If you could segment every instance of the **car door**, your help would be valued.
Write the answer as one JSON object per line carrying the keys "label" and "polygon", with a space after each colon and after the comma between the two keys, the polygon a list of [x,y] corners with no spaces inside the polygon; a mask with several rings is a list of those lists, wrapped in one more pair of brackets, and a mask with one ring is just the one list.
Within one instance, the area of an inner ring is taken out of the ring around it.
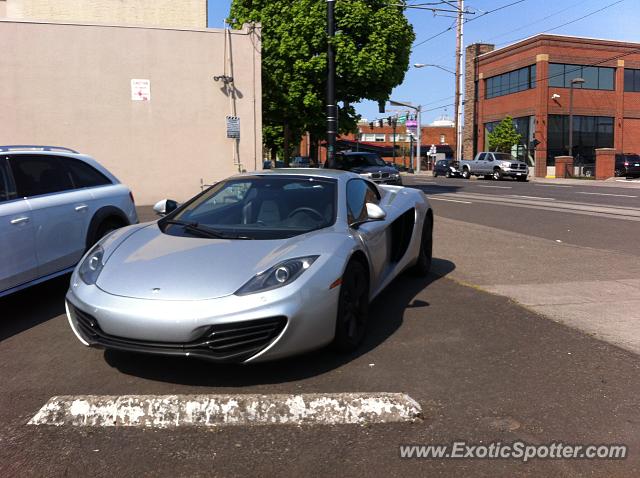
{"label": "car door", "polygon": [[35,231],[35,240],[38,263],[38,275],[45,276],[56,273],[74,266],[83,255],[86,245],[86,232],[90,218],[89,211],[90,191],[85,189],[75,190],[70,173],[59,157],[52,155],[14,155],[10,161],[11,167],[20,196],[26,197],[32,212]]}
{"label": "car door", "polygon": [[495,163],[494,157],[492,153],[486,153],[484,162],[483,173],[486,174],[490,174],[493,172],[493,168]]}
{"label": "car door", "polygon": [[[372,268],[371,290],[375,290],[386,275],[390,252],[390,243],[387,229],[388,225],[387,221],[373,221],[360,224],[353,232],[359,237],[370,259]],[[367,215],[366,203],[370,202],[380,205],[380,195],[375,185],[368,181],[361,179],[352,179],[347,184],[347,197],[348,219],[350,224],[366,219]]]}
{"label": "car door", "polygon": [[4,291],[36,279],[37,275],[37,264],[33,218],[28,202],[18,196],[8,166],[7,158],[3,155],[0,159],[0,294]]}
{"label": "car door", "polygon": [[476,164],[473,165],[474,169],[473,172],[477,174],[484,174],[485,172],[486,153],[480,153],[477,158],[475,162]]}

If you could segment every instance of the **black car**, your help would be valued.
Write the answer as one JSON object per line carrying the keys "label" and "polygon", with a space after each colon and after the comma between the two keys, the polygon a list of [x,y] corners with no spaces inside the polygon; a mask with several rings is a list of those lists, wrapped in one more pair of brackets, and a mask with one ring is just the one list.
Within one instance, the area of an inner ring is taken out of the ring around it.
{"label": "black car", "polygon": [[[402,180],[398,169],[385,163],[380,156],[374,153],[362,152],[341,152],[336,154],[335,161],[335,169],[350,171],[358,174],[377,183],[382,184],[402,185]],[[329,167],[326,162],[324,167]]]}
{"label": "black car", "polygon": [[615,176],[632,178],[635,177],[640,177],[640,155],[634,154],[624,153],[626,154],[616,154],[615,159]]}
{"label": "black car", "polygon": [[452,177],[456,177],[460,176],[460,172],[458,169],[458,164],[456,160],[450,159],[444,159],[440,160],[437,160],[434,166],[433,173],[434,177],[440,176],[444,176],[448,178]]}

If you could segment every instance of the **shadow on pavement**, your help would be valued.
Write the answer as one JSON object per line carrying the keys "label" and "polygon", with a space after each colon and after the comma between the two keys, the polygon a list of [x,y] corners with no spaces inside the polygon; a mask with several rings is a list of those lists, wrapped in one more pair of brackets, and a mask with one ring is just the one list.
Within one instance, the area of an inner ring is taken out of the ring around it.
{"label": "shadow on pavement", "polygon": [[126,374],[152,380],[186,385],[228,387],[246,386],[294,381],[322,374],[339,367],[374,349],[383,343],[402,325],[405,308],[429,307],[428,303],[421,300],[415,300],[415,296],[432,283],[447,275],[455,269],[455,265],[447,260],[434,258],[430,275],[425,278],[414,278],[407,274],[401,275],[372,303],[369,326],[366,340],[356,352],[349,354],[339,354],[329,347],[301,356],[262,364],[240,365],[215,364],[204,361],[182,358],[162,357],[108,350],[104,353],[105,360],[111,366]]}
{"label": "shadow on pavement", "polygon": [[0,341],[4,340],[54,318],[65,313],[64,298],[69,285],[70,273],[63,276],[29,288],[0,299]]}

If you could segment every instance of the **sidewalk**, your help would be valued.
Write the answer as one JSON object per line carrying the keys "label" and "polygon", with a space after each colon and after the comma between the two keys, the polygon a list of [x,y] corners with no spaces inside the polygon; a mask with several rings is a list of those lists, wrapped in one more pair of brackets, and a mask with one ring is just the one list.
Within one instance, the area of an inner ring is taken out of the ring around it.
{"label": "sidewalk", "polygon": [[[583,180],[579,179],[549,178],[539,178],[531,175],[529,179],[531,182],[547,184],[566,185],[582,186],[609,187],[635,188],[640,189],[640,178],[629,180],[622,178],[612,178],[605,180]],[[400,173],[404,176],[409,177],[433,177],[432,171],[422,171],[419,173]],[[478,178],[472,177],[471,181]]]}

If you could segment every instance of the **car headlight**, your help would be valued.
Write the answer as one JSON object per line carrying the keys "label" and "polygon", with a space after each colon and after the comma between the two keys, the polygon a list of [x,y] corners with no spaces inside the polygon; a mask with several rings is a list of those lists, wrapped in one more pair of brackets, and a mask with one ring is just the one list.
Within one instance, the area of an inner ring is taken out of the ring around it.
{"label": "car headlight", "polygon": [[98,277],[104,266],[103,260],[104,254],[104,250],[101,245],[98,244],[91,249],[81,264],[78,270],[78,273],[83,282],[88,285],[92,285],[96,283]]}
{"label": "car headlight", "polygon": [[511,163],[502,163],[502,168],[505,169],[510,169],[511,165]]}
{"label": "car headlight", "polygon": [[239,289],[235,294],[240,296],[275,289],[289,284],[298,278],[304,271],[308,269],[319,256],[309,256],[286,260],[255,276]]}

